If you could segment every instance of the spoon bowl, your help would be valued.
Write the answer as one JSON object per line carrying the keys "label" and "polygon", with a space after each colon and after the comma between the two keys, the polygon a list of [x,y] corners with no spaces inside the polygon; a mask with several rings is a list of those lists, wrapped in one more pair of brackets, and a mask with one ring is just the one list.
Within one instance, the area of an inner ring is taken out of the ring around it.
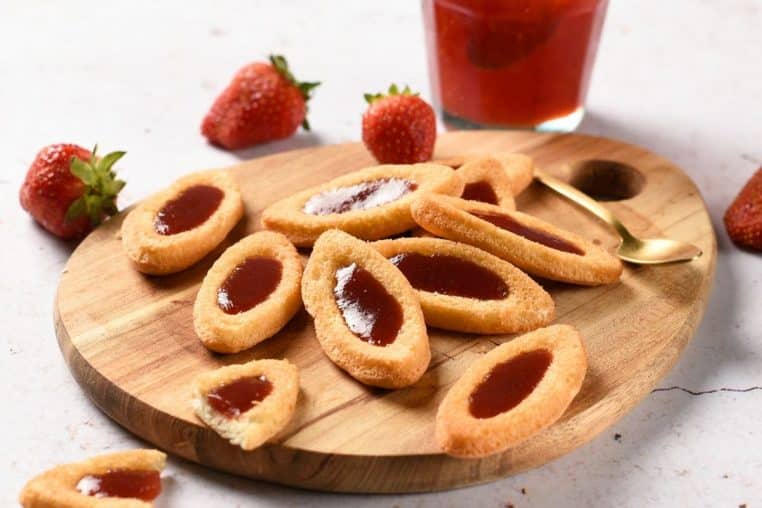
{"label": "spoon bowl", "polygon": [[700,249],[689,243],[663,238],[641,239],[634,237],[628,240],[623,240],[616,252],[616,255],[625,261],[635,264],[659,264],[684,261],[689,261],[699,257],[703,254]]}

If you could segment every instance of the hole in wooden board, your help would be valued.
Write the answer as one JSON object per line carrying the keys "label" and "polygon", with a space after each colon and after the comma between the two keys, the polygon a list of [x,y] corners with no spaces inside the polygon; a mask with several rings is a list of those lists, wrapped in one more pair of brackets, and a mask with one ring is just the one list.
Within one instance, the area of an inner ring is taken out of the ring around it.
{"label": "hole in wooden board", "polygon": [[618,201],[633,198],[640,193],[645,185],[645,177],[635,168],[627,164],[610,160],[585,160],[572,164],[568,183],[598,201]]}

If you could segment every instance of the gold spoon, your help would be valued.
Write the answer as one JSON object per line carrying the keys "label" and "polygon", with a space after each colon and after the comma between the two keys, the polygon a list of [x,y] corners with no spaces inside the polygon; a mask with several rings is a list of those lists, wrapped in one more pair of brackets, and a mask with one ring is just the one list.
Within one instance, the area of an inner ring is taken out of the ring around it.
{"label": "gold spoon", "polygon": [[535,170],[535,178],[544,185],[593,214],[616,230],[622,239],[616,253],[619,258],[634,264],[658,264],[692,260],[702,255],[702,250],[691,244],[664,238],[640,239],[631,234],[627,228],[605,207],[587,195],[573,187],[538,170]]}

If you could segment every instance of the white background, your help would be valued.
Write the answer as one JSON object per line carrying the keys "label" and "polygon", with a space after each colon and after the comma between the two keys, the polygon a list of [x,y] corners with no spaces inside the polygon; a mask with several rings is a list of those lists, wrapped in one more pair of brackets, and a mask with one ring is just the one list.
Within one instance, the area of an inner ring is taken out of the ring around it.
{"label": "white background", "polygon": [[[363,92],[383,90],[392,80],[409,84],[429,98],[419,2],[412,0],[378,1],[221,1],[109,2],[0,0],[0,316],[0,377],[2,384],[0,506],[12,506],[25,480],[52,465],[108,451],[143,445],[95,409],[72,379],[60,355],[53,331],[51,309],[58,276],[73,246],[47,236],[19,209],[17,193],[26,169],[40,146],[63,141],[129,151],[119,166],[129,183],[120,202],[124,207],[189,171],[297,147],[359,139]],[[680,386],[694,391],[762,386],[761,256],[740,251],[729,244],[720,220],[725,208],[742,184],[762,162],[762,0],[612,0],[589,98],[589,114],[579,130],[635,142],[676,161],[696,180],[711,210],[720,248],[715,288],[703,323],[679,364],[660,386]],[[337,496],[294,490],[219,474],[172,459],[160,506],[205,507],[296,505],[309,506],[502,506],[761,506],[762,497],[762,391],[712,393],[696,396],[678,390],[654,393],[618,423],[575,452],[540,469],[480,487],[435,494],[407,496]],[[240,66],[274,51],[286,54],[299,78],[324,81],[309,108],[314,132],[235,154],[210,148],[199,134],[200,120],[214,98]]]}

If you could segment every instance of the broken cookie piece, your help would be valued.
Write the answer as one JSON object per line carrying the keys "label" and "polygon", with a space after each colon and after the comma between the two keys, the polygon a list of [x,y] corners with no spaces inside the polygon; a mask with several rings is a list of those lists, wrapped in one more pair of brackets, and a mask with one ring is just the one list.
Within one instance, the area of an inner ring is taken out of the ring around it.
{"label": "broken cookie piece", "polygon": [[93,457],[82,462],[62,465],[45,472],[28,482],[20,494],[19,502],[25,508],[117,508],[150,508],[153,500],[161,493],[161,481],[160,474],[166,464],[166,455],[156,450],[131,450]]}
{"label": "broken cookie piece", "polygon": [[201,374],[194,381],[192,402],[196,415],[213,430],[232,443],[247,451],[255,449],[273,437],[287,425],[293,416],[299,394],[299,375],[297,367],[286,360],[265,359],[252,361],[245,364],[227,366],[219,369]]}

